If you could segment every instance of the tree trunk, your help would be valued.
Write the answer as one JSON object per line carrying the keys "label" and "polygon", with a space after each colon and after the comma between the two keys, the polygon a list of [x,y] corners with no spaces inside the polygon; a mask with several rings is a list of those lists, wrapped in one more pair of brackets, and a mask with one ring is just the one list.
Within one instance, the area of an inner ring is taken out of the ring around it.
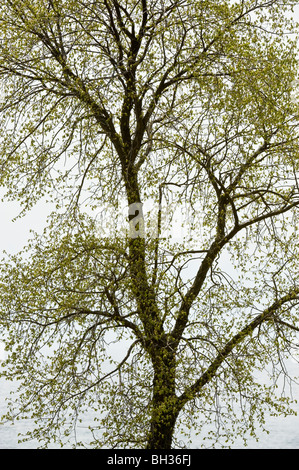
{"label": "tree trunk", "polygon": [[153,411],[150,430],[147,446],[147,449],[171,449],[177,415],[178,414],[173,412],[175,411],[168,408],[169,402],[165,401],[166,402],[161,402],[161,407]]}
{"label": "tree trunk", "polygon": [[175,393],[175,356],[172,352],[166,351],[164,347],[158,354],[158,358],[154,366],[153,396],[151,421],[147,445],[147,449],[171,449],[176,421],[179,411],[177,404],[177,397]]}

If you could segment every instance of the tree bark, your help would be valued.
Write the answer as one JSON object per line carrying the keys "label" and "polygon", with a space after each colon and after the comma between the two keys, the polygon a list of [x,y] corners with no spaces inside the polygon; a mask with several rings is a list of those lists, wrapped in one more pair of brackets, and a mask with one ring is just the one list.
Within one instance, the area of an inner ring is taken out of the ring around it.
{"label": "tree bark", "polygon": [[175,354],[171,349],[161,348],[156,358],[154,366],[153,395],[151,421],[147,444],[147,449],[171,449],[174,432],[179,409],[177,405],[177,397],[175,391]]}

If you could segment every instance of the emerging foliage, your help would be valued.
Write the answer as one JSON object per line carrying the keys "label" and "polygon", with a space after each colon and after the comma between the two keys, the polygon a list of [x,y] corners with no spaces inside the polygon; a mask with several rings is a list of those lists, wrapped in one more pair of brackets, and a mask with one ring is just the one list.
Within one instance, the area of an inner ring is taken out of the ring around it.
{"label": "emerging foliage", "polygon": [[[0,0],[0,72],[1,94],[0,180],[8,199],[20,201],[25,213],[44,197],[56,206],[43,235],[35,235],[21,254],[3,259],[0,284],[0,324],[8,353],[2,375],[21,382],[21,393],[16,410],[12,405],[11,416],[28,416],[36,421],[30,437],[36,438],[45,446],[54,441],[65,445],[69,438],[75,446],[142,448],[154,449],[187,446],[190,434],[199,433],[204,446],[208,428],[213,444],[230,445],[238,435],[255,434],[257,427],[265,425],[265,412],[291,413],[289,400],[274,394],[277,376],[284,370],[283,358],[295,350],[298,330],[299,262],[297,238],[299,194],[298,102],[293,98],[298,66],[295,27],[289,18],[298,1],[121,0],[79,1],[69,0]],[[95,417],[90,426],[90,436],[71,440],[87,413]],[[273,381],[265,384],[257,378],[257,372],[267,370]]]}

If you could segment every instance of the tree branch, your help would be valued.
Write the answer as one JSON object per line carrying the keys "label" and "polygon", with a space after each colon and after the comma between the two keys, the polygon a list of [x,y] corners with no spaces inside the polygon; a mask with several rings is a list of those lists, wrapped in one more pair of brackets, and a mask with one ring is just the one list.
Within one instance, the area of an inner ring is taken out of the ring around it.
{"label": "tree branch", "polygon": [[[185,390],[178,399],[179,407],[182,408],[186,402],[194,398],[201,389],[215,377],[217,372],[220,367],[229,356],[233,350],[249,336],[252,334],[255,329],[274,316],[277,311],[286,303],[299,298],[299,288],[296,288],[275,302],[268,308],[255,318],[230,340],[225,345],[215,358],[211,364],[198,380]],[[299,331],[299,328],[293,328],[295,329]],[[292,325],[286,324],[290,327]]]}

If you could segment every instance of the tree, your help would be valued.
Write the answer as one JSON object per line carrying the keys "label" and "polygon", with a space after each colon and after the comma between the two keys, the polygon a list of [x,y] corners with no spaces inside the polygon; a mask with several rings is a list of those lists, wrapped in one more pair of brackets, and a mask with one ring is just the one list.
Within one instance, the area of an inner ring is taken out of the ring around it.
{"label": "tree", "polygon": [[[137,447],[155,449],[178,447],[183,432],[205,433],[207,423],[216,423],[211,437],[226,445],[245,431],[255,435],[256,428],[263,425],[267,408],[278,414],[291,412],[288,399],[274,394],[276,379],[284,368],[283,359],[297,347],[299,290],[297,233],[299,193],[298,105],[292,94],[297,74],[295,27],[289,18],[296,1],[124,0],[8,0],[0,2],[1,139],[1,183],[8,199],[20,201],[25,214],[41,198],[56,204],[43,235],[35,235],[21,254],[4,258],[1,271],[1,326],[8,353],[2,375],[20,381],[22,394],[11,414],[35,418],[36,425],[29,437],[35,437],[45,446],[52,441],[65,442],[88,410],[95,416],[89,441],[75,443],[95,447]],[[273,379],[269,386],[258,380],[256,374],[266,368]],[[175,224],[178,216],[183,226]]]}

